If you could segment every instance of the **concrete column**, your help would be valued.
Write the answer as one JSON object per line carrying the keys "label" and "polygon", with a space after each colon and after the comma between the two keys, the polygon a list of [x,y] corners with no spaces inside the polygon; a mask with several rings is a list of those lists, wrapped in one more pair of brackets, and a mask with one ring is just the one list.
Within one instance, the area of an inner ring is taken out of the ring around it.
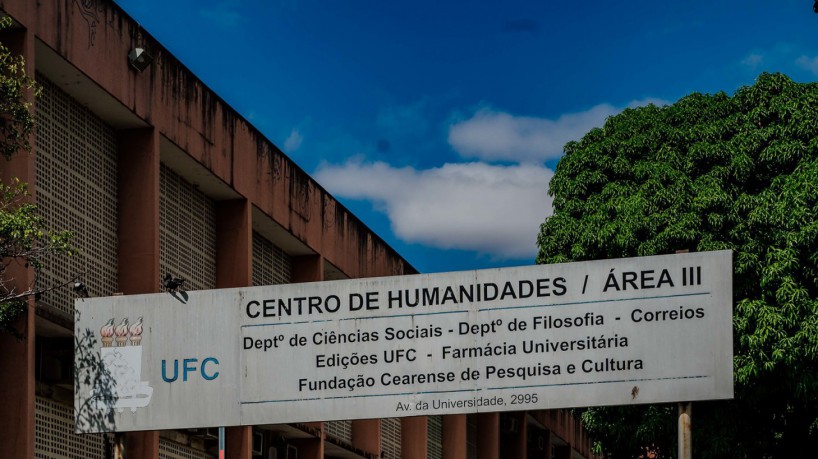
{"label": "concrete column", "polygon": [[[34,426],[35,398],[34,356],[35,352],[35,311],[33,302],[29,301],[21,315],[17,318],[14,328],[25,337],[21,341],[7,333],[0,334],[0,385],[3,389],[0,399],[0,433],[0,450],[4,451],[3,456],[15,459],[25,459],[34,457],[35,425]],[[23,280],[17,275],[16,279]]]}
{"label": "concrete column", "polygon": [[304,425],[318,431],[317,435],[315,437],[296,440],[292,443],[298,448],[298,457],[308,459],[322,459],[324,456],[324,442],[325,436],[324,427],[324,423],[319,421],[320,422],[314,422],[304,423]]}
{"label": "concrete column", "polygon": [[527,417],[526,412],[514,412],[506,414],[508,420],[512,422],[514,427],[513,429],[502,433],[502,439],[501,452],[504,459],[527,459]]}
{"label": "concrete column", "polygon": [[249,201],[241,199],[239,200],[222,201],[216,203],[216,288],[252,287],[252,228],[251,211]]}
{"label": "concrete column", "polygon": [[[157,293],[159,284],[159,134],[153,127],[120,131],[118,150],[118,241],[118,275],[120,291],[126,294]],[[126,458],[131,459],[157,459],[159,452],[159,431],[154,431],[126,433]]]}
{"label": "concrete column", "polygon": [[[323,256],[317,255],[311,255],[297,256],[292,258],[292,283],[323,281]],[[298,448],[298,454],[299,458],[312,459],[322,459],[324,455],[324,445],[323,443],[325,435],[323,422],[312,422],[304,424],[320,431],[319,437],[300,440],[294,443]]]}
{"label": "concrete column", "polygon": [[326,435],[324,431],[324,422],[311,422],[303,424],[309,427],[316,429],[318,432],[316,437],[300,439],[291,441],[298,449],[298,455],[299,459],[323,459],[324,455],[324,440]]}
{"label": "concrete column", "polygon": [[[249,201],[242,199],[216,202],[216,288],[225,288],[244,287],[252,285],[252,214]],[[225,428],[225,453],[227,458],[234,459],[252,459],[252,426],[237,426]]]}
{"label": "concrete column", "polygon": [[118,211],[119,224],[118,231],[118,268],[119,290],[125,294],[157,293],[160,281],[159,242],[159,134],[152,128],[119,131]]}
{"label": "concrete column", "polygon": [[482,413],[478,414],[477,453],[477,459],[499,459],[500,449],[500,436],[499,427],[500,413]]}
{"label": "concrete column", "polygon": [[[5,457],[20,459],[34,457],[35,425],[34,421],[35,401],[35,310],[33,300],[27,302],[25,309],[16,320],[15,329],[24,337],[21,341],[7,334],[0,334],[0,385],[3,389],[0,400],[0,449]],[[21,152],[10,161],[0,158],[0,177],[5,184],[11,183],[11,179],[16,177],[29,185],[29,191],[34,193],[35,170],[34,155]],[[3,30],[0,39],[12,53],[23,55],[26,61],[26,73],[33,77],[34,49],[33,35],[21,28]],[[25,289],[34,282],[34,271],[23,266],[10,266],[7,274],[16,280],[15,285],[20,289]],[[30,141],[33,151],[35,147],[33,135]]]}
{"label": "concrete column", "polygon": [[143,432],[129,432],[125,434],[125,448],[126,452],[125,457],[129,459],[135,458],[138,459],[154,459],[159,457],[159,431],[145,431]]}
{"label": "concrete column", "polygon": [[443,425],[443,455],[444,459],[466,459],[467,455],[467,415],[461,414],[459,415],[447,415],[442,417]]}
{"label": "concrete column", "polygon": [[298,458],[300,459],[304,458],[309,459],[321,459],[324,457],[323,428],[319,437],[317,438],[313,438],[290,440],[290,441],[298,450]]}
{"label": "concrete column", "polygon": [[427,433],[428,427],[428,418],[424,416],[406,417],[401,419],[401,443],[402,459],[427,459],[428,443]]}
{"label": "concrete column", "polygon": [[248,459],[252,458],[252,426],[239,426],[235,427],[229,427],[225,428],[225,457],[231,459]]}
{"label": "concrete column", "polygon": [[381,452],[380,439],[380,419],[370,419],[368,420],[356,420],[352,422],[352,443],[353,447],[357,448],[380,457]]}

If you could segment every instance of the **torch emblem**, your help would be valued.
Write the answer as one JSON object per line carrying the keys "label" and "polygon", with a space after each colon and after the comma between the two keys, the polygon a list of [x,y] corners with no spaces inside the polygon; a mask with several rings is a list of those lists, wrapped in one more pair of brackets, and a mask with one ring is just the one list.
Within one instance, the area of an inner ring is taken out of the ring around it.
{"label": "torch emblem", "polygon": [[[143,319],[141,316],[131,325],[128,317],[124,317],[116,326],[116,319],[111,317],[100,329],[102,347],[99,351],[103,367],[110,374],[114,384],[108,389],[95,388],[91,390],[91,397],[97,399],[98,407],[114,409],[121,413],[128,407],[132,413],[139,408],[146,407],[150,402],[153,390],[148,381],[141,381]],[[113,392],[104,394],[100,392]]]}

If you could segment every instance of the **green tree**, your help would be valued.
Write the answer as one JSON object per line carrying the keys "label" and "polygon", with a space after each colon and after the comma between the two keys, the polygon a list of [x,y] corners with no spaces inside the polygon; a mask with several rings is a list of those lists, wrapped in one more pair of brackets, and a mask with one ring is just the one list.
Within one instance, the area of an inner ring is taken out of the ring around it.
{"label": "green tree", "polygon": [[[24,307],[29,296],[37,296],[49,288],[38,287],[36,283],[22,286],[11,277],[10,268],[15,265],[31,268],[38,272],[43,258],[59,253],[70,253],[70,232],[46,232],[44,221],[36,212],[36,206],[30,201],[25,184],[16,179],[9,183],[0,182],[0,332],[11,332],[17,334],[13,327],[15,320]],[[25,72],[25,62],[22,56],[13,54],[4,44],[0,42],[0,151],[7,161],[15,154],[29,152],[31,148],[29,141],[34,129],[34,121],[29,100],[29,94],[37,91],[37,84]],[[5,17],[0,20],[0,31],[11,26],[11,18]]]}
{"label": "green tree", "polygon": [[[673,104],[629,109],[608,119],[602,128],[593,129],[577,142],[569,142],[549,187],[555,213],[542,224],[538,239],[538,264],[671,253],[683,249],[698,251],[729,249],[734,250],[734,362],[736,399],[729,401],[695,403],[693,413],[694,454],[698,457],[797,457],[799,451],[812,450],[818,443],[818,83],[798,84],[781,74],[761,74],[754,85],[739,89],[732,97],[724,93],[710,95],[694,93]],[[640,447],[655,441],[665,451],[675,451],[676,405],[588,408],[581,415],[610,457],[634,457]]]}

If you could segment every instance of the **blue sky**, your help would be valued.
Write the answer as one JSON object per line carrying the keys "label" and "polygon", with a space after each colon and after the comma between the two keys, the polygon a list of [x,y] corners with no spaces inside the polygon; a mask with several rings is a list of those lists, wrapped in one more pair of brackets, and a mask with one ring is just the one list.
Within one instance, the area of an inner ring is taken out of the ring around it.
{"label": "blue sky", "polygon": [[128,13],[207,84],[423,273],[533,264],[538,226],[552,212],[546,188],[564,145],[628,106],[670,103],[691,92],[733,92],[741,86],[752,84],[760,71],[781,72],[800,82],[818,79],[818,19],[810,0],[648,1],[468,1],[156,0],[115,0]]}

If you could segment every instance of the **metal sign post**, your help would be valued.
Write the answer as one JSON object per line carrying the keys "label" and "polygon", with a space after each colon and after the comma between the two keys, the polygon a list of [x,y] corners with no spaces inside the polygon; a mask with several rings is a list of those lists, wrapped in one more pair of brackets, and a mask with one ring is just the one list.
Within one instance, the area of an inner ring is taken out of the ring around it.
{"label": "metal sign post", "polygon": [[[688,402],[678,403],[678,459],[692,459],[692,428],[691,424],[692,410],[692,403]],[[683,250],[677,250],[675,254],[689,253],[689,250],[685,249]]]}
{"label": "metal sign post", "polygon": [[219,459],[225,459],[225,428],[223,427],[219,427],[218,432]]}
{"label": "metal sign post", "polygon": [[691,424],[692,412],[692,402],[678,403],[679,418],[678,421],[678,459],[692,459],[692,428]]}

